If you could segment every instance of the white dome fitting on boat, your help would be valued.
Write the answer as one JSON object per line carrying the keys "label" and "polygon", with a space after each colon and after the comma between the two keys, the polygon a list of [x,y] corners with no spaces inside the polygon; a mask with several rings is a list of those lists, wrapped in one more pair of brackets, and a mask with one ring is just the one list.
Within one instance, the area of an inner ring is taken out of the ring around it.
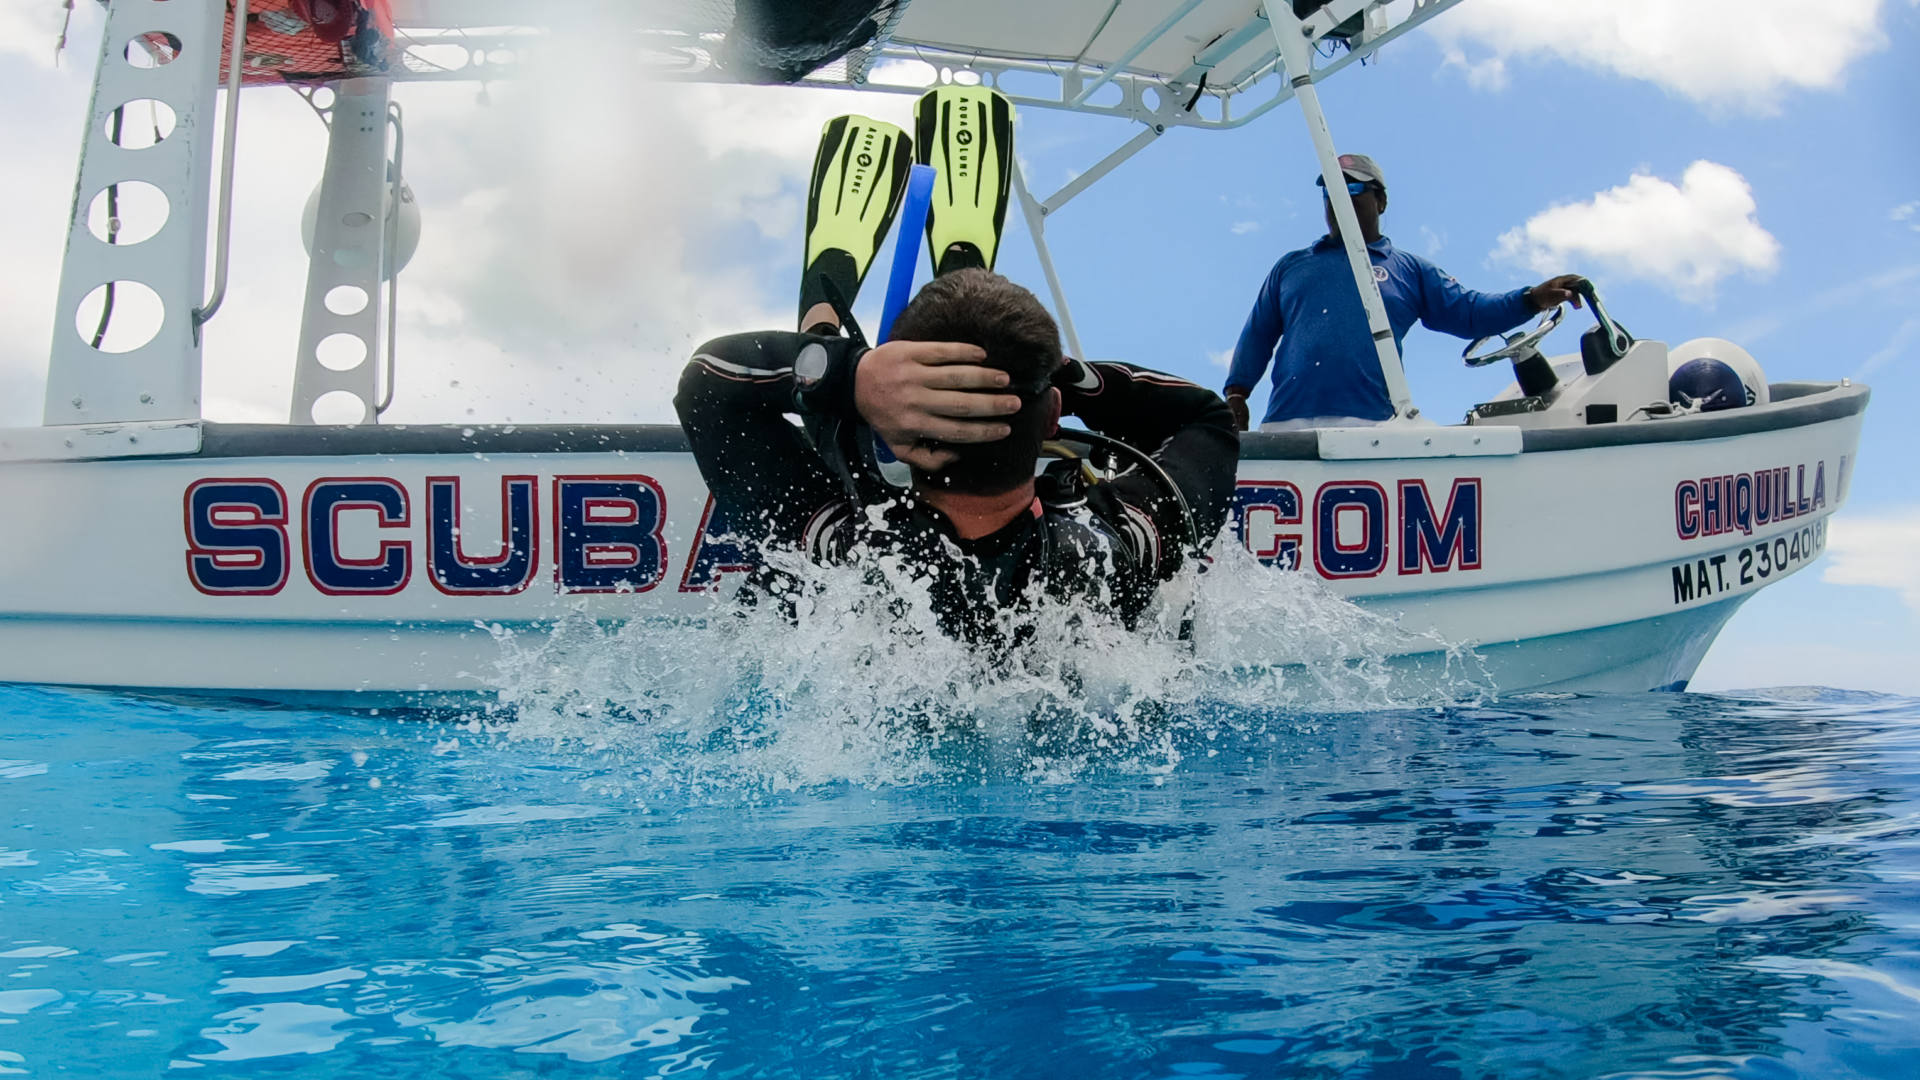
{"label": "white dome fitting on boat", "polygon": [[[381,280],[388,280],[405,268],[417,250],[420,237],[421,217],[418,205],[408,185],[402,183],[397,220],[394,224],[394,249],[385,255]],[[322,188],[317,184],[302,211],[301,232],[303,247],[310,257],[313,251]],[[383,212],[390,221],[396,215],[390,190],[382,199]]]}
{"label": "white dome fitting on boat", "polygon": [[1714,337],[1703,337],[1690,340],[1671,349],[1668,358],[1668,375],[1694,359],[1708,358],[1724,362],[1737,373],[1747,388],[1749,405],[1767,405],[1770,401],[1769,387],[1763,370],[1756,360],[1742,347],[1725,339]]}

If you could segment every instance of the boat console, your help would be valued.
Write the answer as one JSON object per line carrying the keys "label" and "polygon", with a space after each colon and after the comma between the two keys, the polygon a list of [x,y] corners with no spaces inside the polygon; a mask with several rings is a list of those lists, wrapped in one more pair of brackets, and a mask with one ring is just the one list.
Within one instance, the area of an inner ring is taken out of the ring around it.
{"label": "boat console", "polygon": [[1582,426],[1672,419],[1695,414],[1700,408],[1671,400],[1669,386],[1670,373],[1687,359],[1706,357],[1727,361],[1748,385],[1748,404],[1765,401],[1765,382],[1752,358],[1732,343],[1713,338],[1692,341],[1671,352],[1663,342],[1636,339],[1610,316],[1590,282],[1582,291],[1597,324],[1581,336],[1581,353],[1547,358],[1538,345],[1565,320],[1565,304],[1545,314],[1534,326],[1474,341],[1462,355],[1468,367],[1481,367],[1506,359],[1512,364],[1517,381],[1496,398],[1469,409],[1464,422],[1469,425],[1494,424],[1530,428]]}

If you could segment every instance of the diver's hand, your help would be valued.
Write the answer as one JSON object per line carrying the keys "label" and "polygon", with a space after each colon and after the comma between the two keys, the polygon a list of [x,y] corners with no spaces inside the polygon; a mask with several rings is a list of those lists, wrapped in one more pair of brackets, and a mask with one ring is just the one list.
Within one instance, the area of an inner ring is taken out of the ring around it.
{"label": "diver's hand", "polygon": [[985,352],[976,346],[959,343],[891,341],[864,354],[855,371],[854,407],[899,459],[929,472],[949,465],[960,456],[947,444],[989,443],[1009,436],[1012,428],[1001,419],[1021,411],[1020,397],[1003,392],[1010,381],[1006,372],[984,366]]}
{"label": "diver's hand", "polygon": [[1546,311],[1566,302],[1571,302],[1576,309],[1583,306],[1579,289],[1587,285],[1586,280],[1579,274],[1564,274],[1549,279],[1529,289],[1526,295],[1528,302],[1536,312]]}
{"label": "diver's hand", "polygon": [[1250,412],[1246,393],[1236,388],[1228,388],[1225,399],[1231,413],[1236,431],[1245,432],[1250,431]]}

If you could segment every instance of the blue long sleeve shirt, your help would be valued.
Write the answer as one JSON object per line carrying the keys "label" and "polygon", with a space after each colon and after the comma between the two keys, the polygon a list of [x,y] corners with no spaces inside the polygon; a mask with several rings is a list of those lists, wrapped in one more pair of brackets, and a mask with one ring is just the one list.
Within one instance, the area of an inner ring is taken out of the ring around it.
{"label": "blue long sleeve shirt", "polygon": [[[1324,236],[1312,246],[1283,255],[1267,276],[1236,346],[1226,386],[1252,390],[1272,363],[1272,392],[1264,422],[1336,415],[1383,421],[1393,412],[1363,306],[1342,244]],[[1524,288],[1496,295],[1469,290],[1426,259],[1396,248],[1383,236],[1368,249],[1397,348],[1415,321],[1441,332],[1471,339],[1510,330],[1534,313]]]}

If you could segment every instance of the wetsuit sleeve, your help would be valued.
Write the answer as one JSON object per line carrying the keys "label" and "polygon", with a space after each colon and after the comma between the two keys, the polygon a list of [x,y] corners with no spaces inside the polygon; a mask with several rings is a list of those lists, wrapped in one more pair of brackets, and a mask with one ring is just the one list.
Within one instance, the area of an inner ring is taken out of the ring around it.
{"label": "wetsuit sleeve", "polygon": [[860,353],[846,340],[772,332],[726,336],[703,345],[684,368],[674,403],[698,468],[731,526],[757,541],[803,547],[809,524],[846,501],[845,492],[814,445],[786,415],[801,411],[795,395],[794,363],[802,347],[817,341],[829,349],[828,372],[808,400],[817,409],[851,408],[852,373]]}
{"label": "wetsuit sleeve", "polygon": [[1284,330],[1280,301],[1280,282],[1285,264],[1284,260],[1276,263],[1263,284],[1236,344],[1225,387],[1252,390],[1257,387],[1272,360],[1275,349]]}
{"label": "wetsuit sleeve", "polygon": [[[1226,403],[1215,393],[1177,377],[1117,362],[1084,363],[1070,359],[1054,380],[1062,392],[1063,412],[1081,420],[1088,428],[1148,452],[1179,488],[1192,514],[1199,543],[1207,546],[1225,522],[1234,491],[1239,455],[1239,437]],[[1159,483],[1135,470],[1116,478],[1112,486],[1142,528],[1130,539],[1142,561],[1164,577],[1180,565],[1185,538],[1178,506],[1163,496]]]}
{"label": "wetsuit sleeve", "polygon": [[1505,293],[1493,294],[1466,289],[1454,278],[1430,262],[1417,258],[1421,296],[1420,321],[1430,329],[1468,339],[1476,339],[1510,330],[1535,313],[1524,287]]}

